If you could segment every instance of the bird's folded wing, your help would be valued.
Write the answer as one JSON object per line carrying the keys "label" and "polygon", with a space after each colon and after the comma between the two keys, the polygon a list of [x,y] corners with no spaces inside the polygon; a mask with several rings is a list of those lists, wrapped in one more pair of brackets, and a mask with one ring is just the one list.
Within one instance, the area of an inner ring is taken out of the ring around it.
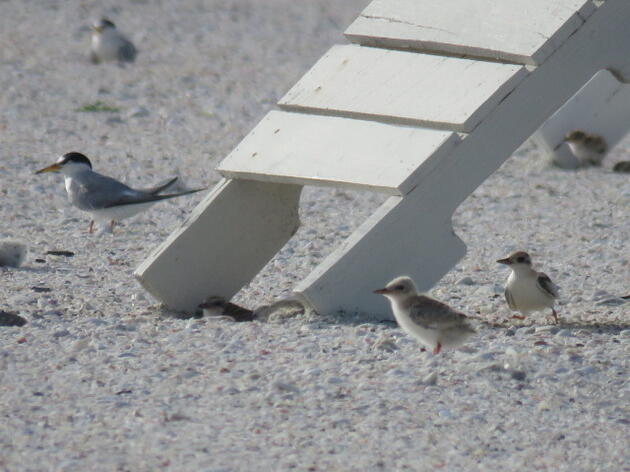
{"label": "bird's folded wing", "polygon": [[178,177],[173,177],[158,184],[152,187],[147,188],[143,189],[137,189],[141,192],[154,195],[158,194],[163,191],[171,187],[178,179]]}
{"label": "bird's folded wing", "polygon": [[111,207],[122,198],[136,196],[142,194],[122,183],[112,178],[93,172],[81,174],[80,178],[73,179],[70,190],[73,203],[78,207],[84,210],[96,210]]}
{"label": "bird's folded wing", "polygon": [[543,273],[539,273],[537,280],[537,287],[541,290],[547,295],[554,298],[557,298],[559,294],[559,289],[551,280],[547,275]]}
{"label": "bird's folded wing", "polygon": [[506,300],[510,309],[515,310],[517,310],[517,308],[513,298],[513,296],[509,289],[506,287],[504,292]]}
{"label": "bird's folded wing", "polygon": [[426,329],[443,329],[461,325],[466,322],[467,317],[462,313],[451,308],[447,305],[437,300],[422,295],[416,297],[410,311],[410,318],[416,323]]}

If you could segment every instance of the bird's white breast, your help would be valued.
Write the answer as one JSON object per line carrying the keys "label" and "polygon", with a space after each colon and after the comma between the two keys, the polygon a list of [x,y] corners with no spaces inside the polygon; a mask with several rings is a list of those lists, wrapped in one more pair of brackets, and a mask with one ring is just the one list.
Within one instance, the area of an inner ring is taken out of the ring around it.
{"label": "bird's white breast", "polygon": [[420,342],[433,349],[437,345],[439,334],[438,330],[425,328],[415,323],[409,316],[408,311],[399,306],[397,302],[392,302],[392,310],[397,322],[403,330],[420,341]]}
{"label": "bird's white breast", "polygon": [[537,284],[537,274],[535,273],[524,275],[517,275],[513,272],[508,279],[506,287],[510,292],[518,311],[525,313],[532,311],[537,311],[554,306],[554,299],[543,291]]}

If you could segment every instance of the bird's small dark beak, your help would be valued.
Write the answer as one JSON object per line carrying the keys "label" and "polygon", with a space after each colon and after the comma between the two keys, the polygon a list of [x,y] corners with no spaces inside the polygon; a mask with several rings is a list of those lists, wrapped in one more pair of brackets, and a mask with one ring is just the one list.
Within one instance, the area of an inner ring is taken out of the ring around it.
{"label": "bird's small dark beak", "polygon": [[510,259],[508,258],[504,258],[496,261],[498,263],[506,265],[510,265],[511,263]]}
{"label": "bird's small dark beak", "polygon": [[373,291],[373,293],[378,294],[384,295],[390,293],[390,290],[386,288],[381,288],[383,289],[378,289]]}
{"label": "bird's small dark beak", "polygon": [[50,172],[56,172],[60,171],[62,167],[60,164],[55,163],[53,164],[48,166],[41,169],[35,172],[37,173],[34,174],[40,174]]}

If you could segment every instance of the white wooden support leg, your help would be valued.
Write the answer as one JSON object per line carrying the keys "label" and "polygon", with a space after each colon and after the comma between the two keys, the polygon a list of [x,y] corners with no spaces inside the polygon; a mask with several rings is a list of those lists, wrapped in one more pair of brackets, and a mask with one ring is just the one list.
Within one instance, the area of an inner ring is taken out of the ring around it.
{"label": "white wooden support leg", "polygon": [[393,317],[389,305],[384,297],[373,294],[372,290],[380,288],[396,276],[409,275],[414,279],[420,290],[428,290],[465,255],[465,245],[452,231],[451,216],[454,207],[450,199],[439,201],[427,197],[427,192],[417,189],[404,197],[391,197],[297,287],[295,292],[322,313],[329,313],[339,311],[375,314],[385,319]]}
{"label": "white wooden support leg", "polygon": [[135,275],[144,288],[170,308],[187,311],[193,311],[205,296],[219,295],[229,299],[254,277],[296,231],[299,225],[298,205],[302,187],[298,185],[267,183],[245,180],[221,180],[213,190],[195,209],[183,226],[172,234],[136,270]]}

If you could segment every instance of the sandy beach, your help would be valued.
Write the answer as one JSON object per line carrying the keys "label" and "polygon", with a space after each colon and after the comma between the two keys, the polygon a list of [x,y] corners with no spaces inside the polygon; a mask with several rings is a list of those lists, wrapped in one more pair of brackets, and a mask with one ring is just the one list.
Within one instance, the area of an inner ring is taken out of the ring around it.
{"label": "sandy beach", "polygon": [[[221,178],[214,168],[330,46],[345,42],[342,32],[367,4],[368,0],[131,0],[127,2],[31,1],[0,1],[0,223],[0,237],[21,240],[30,250],[21,268],[0,268],[0,310],[18,312],[28,323],[22,327],[0,327],[0,470],[13,471],[437,471],[629,471],[630,403],[629,374],[630,320],[630,282],[630,177],[610,171],[616,161],[630,159],[628,137],[609,153],[601,167],[567,172],[550,166],[546,157],[529,140],[462,204],[453,217],[454,230],[469,248],[466,256],[430,293],[472,317],[478,334],[461,349],[434,356],[395,326],[368,314],[314,313],[243,324],[212,318],[182,319],[151,298],[134,279],[133,271],[161,241],[181,225],[205,192],[164,202],[115,228],[114,233],[86,234],[90,217],[69,205],[61,175],[33,173],[68,151],[79,151],[89,156],[96,170],[138,187],[148,187],[172,176],[180,176],[180,188],[213,187]],[[299,232],[234,301],[253,308],[282,298],[387,198],[379,194],[309,187],[302,194]],[[522,321],[512,320],[502,292],[509,270],[494,261],[519,248],[529,251],[537,269],[545,271],[561,288],[558,327],[543,312]],[[125,66],[89,63],[89,24],[105,14],[139,47],[136,63]]]}

